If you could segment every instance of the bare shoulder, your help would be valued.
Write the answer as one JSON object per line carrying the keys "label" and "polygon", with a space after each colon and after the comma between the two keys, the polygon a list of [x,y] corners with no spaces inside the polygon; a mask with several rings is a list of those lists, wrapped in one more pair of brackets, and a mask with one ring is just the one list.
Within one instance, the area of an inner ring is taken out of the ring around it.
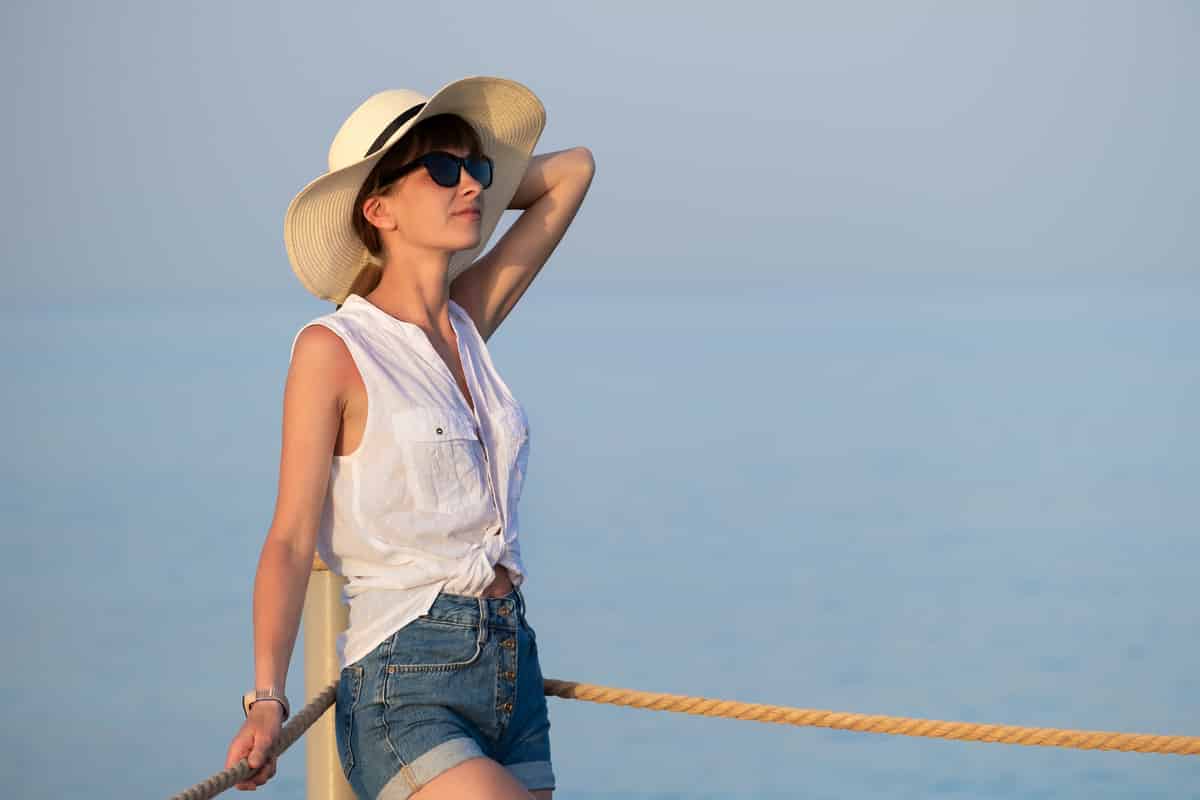
{"label": "bare shoulder", "polygon": [[292,356],[292,368],[293,372],[320,378],[340,386],[348,379],[358,375],[352,356],[340,336],[326,326],[319,324],[310,324],[297,335]]}
{"label": "bare shoulder", "polygon": [[295,342],[294,357],[301,357],[308,361],[337,359],[340,351],[349,359],[349,354],[339,335],[325,325],[317,323],[309,323],[298,334]]}

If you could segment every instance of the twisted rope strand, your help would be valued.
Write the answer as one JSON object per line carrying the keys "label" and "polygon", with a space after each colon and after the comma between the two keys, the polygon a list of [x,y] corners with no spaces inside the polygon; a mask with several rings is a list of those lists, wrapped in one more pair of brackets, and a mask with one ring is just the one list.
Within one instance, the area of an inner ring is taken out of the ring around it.
{"label": "twisted rope strand", "polygon": [[648,692],[545,678],[545,694],[549,696],[656,710],[784,724],[822,727],[863,732],[1021,745],[1184,755],[1200,755],[1200,737],[1158,735],[987,724],[863,714],[739,702],[674,694]]}

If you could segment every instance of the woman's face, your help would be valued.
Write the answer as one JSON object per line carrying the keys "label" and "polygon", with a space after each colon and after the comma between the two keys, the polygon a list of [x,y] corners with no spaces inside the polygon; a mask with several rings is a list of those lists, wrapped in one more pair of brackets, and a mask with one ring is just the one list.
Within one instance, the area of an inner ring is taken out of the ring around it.
{"label": "woman's face", "polygon": [[[483,189],[480,183],[460,166],[458,185],[451,187],[444,187],[435,182],[423,165],[404,175],[379,194],[364,203],[368,221],[380,228],[380,235],[386,247],[398,237],[404,246],[453,252],[473,248],[479,244],[483,198]],[[469,151],[464,147],[447,146],[438,148],[464,158]],[[377,206],[371,212],[372,201],[377,201]],[[460,213],[473,210],[481,214]]]}

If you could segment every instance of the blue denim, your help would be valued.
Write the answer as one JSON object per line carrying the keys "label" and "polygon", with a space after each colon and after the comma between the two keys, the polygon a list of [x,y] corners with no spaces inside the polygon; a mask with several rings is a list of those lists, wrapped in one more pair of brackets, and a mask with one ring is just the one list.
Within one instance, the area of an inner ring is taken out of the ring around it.
{"label": "blue denim", "polygon": [[468,759],[484,755],[504,766],[528,789],[552,789],[556,785],[551,763],[548,714],[534,631],[527,621],[524,597],[516,587],[505,597],[491,598],[439,593],[430,611],[393,633],[370,653],[342,670],[337,690],[335,716],[337,746],[344,773],[358,797],[404,800],[440,773]]}

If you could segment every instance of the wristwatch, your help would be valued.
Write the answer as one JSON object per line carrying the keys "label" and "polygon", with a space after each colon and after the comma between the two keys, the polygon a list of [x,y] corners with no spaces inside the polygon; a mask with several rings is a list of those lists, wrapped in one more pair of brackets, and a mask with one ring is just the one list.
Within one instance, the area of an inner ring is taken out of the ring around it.
{"label": "wristwatch", "polygon": [[242,706],[244,712],[248,718],[249,711],[255,703],[261,700],[274,700],[282,705],[284,714],[283,719],[287,720],[290,715],[290,706],[285,694],[276,690],[273,686],[269,688],[252,690],[244,694],[242,698]]}

